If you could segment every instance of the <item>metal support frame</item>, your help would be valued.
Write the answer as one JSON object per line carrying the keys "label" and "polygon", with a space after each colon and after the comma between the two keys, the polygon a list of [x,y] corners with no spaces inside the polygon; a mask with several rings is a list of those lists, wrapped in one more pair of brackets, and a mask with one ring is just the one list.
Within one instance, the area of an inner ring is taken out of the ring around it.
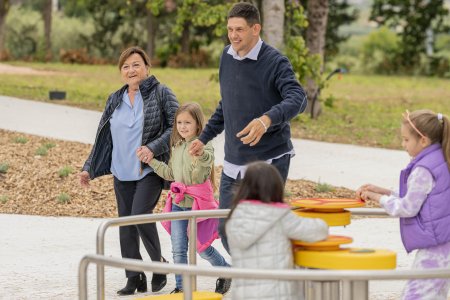
{"label": "metal support frame", "polygon": [[[222,218],[228,215],[229,209],[221,209],[219,210],[195,211],[142,215],[116,218],[104,222],[98,227],[96,245],[97,255],[86,256],[80,263],[79,276],[79,287],[80,299],[87,299],[87,265],[92,262],[97,263],[97,299],[101,300],[105,299],[105,265],[124,268],[135,271],[150,271],[160,273],[174,273],[183,275],[183,288],[186,299],[192,299],[192,293],[197,287],[197,275],[260,279],[305,280],[304,291],[307,300],[333,300],[337,299],[348,300],[363,300],[368,299],[369,289],[368,281],[376,279],[384,280],[397,279],[428,278],[439,278],[450,278],[450,270],[422,270],[413,272],[409,270],[405,273],[397,270],[391,271],[348,271],[314,270],[286,270],[274,272],[270,271],[214,267],[202,268],[196,266],[197,252],[195,239],[193,237],[189,246],[189,266],[180,264],[176,266],[154,262],[149,263],[128,259],[117,259],[104,257],[105,251],[105,238],[106,230],[110,227],[136,225],[171,220],[189,219],[189,236],[197,237],[197,218]],[[362,208],[349,209],[353,215],[376,216],[388,216],[383,209]]]}

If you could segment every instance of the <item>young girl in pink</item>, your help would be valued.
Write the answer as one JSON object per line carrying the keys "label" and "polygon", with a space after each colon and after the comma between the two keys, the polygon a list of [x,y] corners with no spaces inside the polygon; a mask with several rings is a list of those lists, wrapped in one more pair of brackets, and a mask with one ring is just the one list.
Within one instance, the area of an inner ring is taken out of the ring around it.
{"label": "young girl in pink", "polygon": [[[213,192],[214,172],[214,149],[210,143],[206,144],[201,154],[195,157],[189,154],[190,144],[196,139],[203,129],[204,125],[204,117],[200,106],[196,103],[189,103],[180,107],[175,114],[175,123],[171,138],[171,157],[167,165],[155,159],[151,160],[149,164],[158,175],[167,180],[174,181],[171,185],[164,212],[217,209],[219,204],[214,198]],[[211,245],[214,240],[218,238],[218,219],[198,219],[198,228],[196,244],[199,255],[210,262],[214,266],[229,266],[221,254]],[[188,238],[188,220],[177,220],[169,222],[162,222],[162,224],[171,235],[172,246],[174,263],[187,263]],[[224,294],[230,289],[231,279],[219,278],[216,283],[215,292]],[[182,276],[176,274],[176,287],[171,293],[182,293]]]}
{"label": "young girl in pink", "polygon": [[[288,269],[294,269],[294,260],[291,239],[313,242],[325,239],[328,234],[328,226],[322,219],[303,218],[294,214],[288,204],[284,203],[284,182],[278,170],[273,166],[265,162],[260,161],[249,164],[236,195],[233,200],[230,213],[226,222],[226,231],[234,267],[243,268],[253,268],[273,270]],[[298,281],[236,279],[233,283],[232,299],[259,300],[263,299],[292,300],[298,300],[303,299]]]}
{"label": "young girl in pink", "polygon": [[[402,146],[412,158],[411,162],[400,174],[400,182],[399,191],[394,191],[368,184],[361,186],[357,191],[357,196],[365,200],[376,200],[389,214],[400,218],[400,228],[402,240],[407,253],[417,249],[412,269],[450,268],[450,122],[446,116],[426,110],[420,110],[410,113],[406,110],[401,127]],[[450,281],[446,279],[409,280],[402,294],[402,299],[419,299],[446,300],[450,285]]]}

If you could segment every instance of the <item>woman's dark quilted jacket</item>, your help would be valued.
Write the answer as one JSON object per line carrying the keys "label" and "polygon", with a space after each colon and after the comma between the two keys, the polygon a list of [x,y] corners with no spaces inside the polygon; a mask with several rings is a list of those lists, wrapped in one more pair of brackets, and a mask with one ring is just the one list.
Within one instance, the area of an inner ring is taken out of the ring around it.
{"label": "woman's dark quilted jacket", "polygon": [[[169,144],[175,113],[178,108],[178,102],[175,96],[170,89],[165,86],[157,87],[160,83],[154,76],[150,76],[141,83],[139,87],[143,100],[144,120],[144,124],[142,140],[142,145],[146,145],[154,154],[155,158],[168,162],[170,145]],[[90,154],[83,167],[83,171],[87,171],[92,179],[104,175],[111,174],[112,147],[113,148],[109,121],[114,111],[122,102],[122,98],[128,87],[126,84],[119,90],[110,95],[107,101],[106,106],[100,121],[93,147]],[[163,129],[161,129],[161,115],[163,115]],[[157,97],[157,92],[160,92],[160,101]],[[142,164],[143,169],[149,166],[146,164]]]}

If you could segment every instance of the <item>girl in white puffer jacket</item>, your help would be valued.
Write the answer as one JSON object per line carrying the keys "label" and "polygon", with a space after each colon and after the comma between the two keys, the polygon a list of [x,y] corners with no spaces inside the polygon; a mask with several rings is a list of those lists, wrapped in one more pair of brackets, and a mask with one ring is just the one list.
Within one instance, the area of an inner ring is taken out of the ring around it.
{"label": "girl in white puffer jacket", "polygon": [[[253,268],[274,270],[279,269],[294,269],[294,263],[291,239],[313,242],[325,239],[328,234],[328,226],[322,219],[303,218],[292,213],[290,207],[283,202],[284,186],[281,176],[276,168],[265,162],[255,162],[248,165],[244,178],[240,184],[236,195],[233,201],[226,225],[226,229],[232,260],[233,267],[242,268]],[[237,279],[233,281],[232,292],[232,299],[284,300],[303,299],[298,282],[293,281]]]}

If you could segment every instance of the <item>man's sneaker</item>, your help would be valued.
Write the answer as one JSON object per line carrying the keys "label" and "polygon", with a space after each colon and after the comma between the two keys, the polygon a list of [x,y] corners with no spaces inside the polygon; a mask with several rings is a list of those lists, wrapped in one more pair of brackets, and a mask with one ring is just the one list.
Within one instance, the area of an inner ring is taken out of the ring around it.
{"label": "man's sneaker", "polygon": [[229,291],[231,284],[232,280],[227,278],[218,278],[216,282],[216,287],[215,291],[216,293],[225,294]]}
{"label": "man's sneaker", "polygon": [[171,290],[170,294],[182,293],[184,292],[180,289],[177,288],[177,287],[172,291]]}

